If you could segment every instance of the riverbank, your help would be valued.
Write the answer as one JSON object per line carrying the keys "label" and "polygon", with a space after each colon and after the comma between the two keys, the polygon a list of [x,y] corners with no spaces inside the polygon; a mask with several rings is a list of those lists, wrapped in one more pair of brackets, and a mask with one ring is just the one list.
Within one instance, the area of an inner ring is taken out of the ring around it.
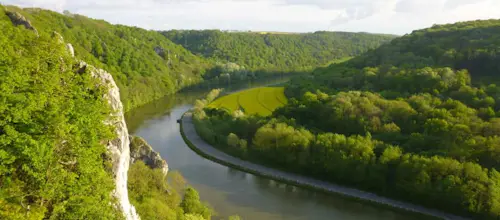
{"label": "riverbank", "polygon": [[180,130],[183,138],[187,145],[199,154],[209,159],[227,166],[233,167],[247,172],[299,186],[306,187],[354,198],[395,208],[411,212],[418,213],[443,219],[468,219],[449,214],[436,210],[430,209],[415,205],[386,198],[371,193],[336,185],[334,184],[294,174],[281,171],[256,164],[228,155],[206,143],[197,133],[194,126],[191,113],[187,112],[182,118],[180,122]]}

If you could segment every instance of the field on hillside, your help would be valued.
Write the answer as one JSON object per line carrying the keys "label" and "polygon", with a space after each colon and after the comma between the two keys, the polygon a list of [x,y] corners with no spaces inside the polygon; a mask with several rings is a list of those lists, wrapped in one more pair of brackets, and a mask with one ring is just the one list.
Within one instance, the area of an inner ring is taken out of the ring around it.
{"label": "field on hillside", "polygon": [[261,88],[256,88],[242,91],[218,98],[218,99],[211,103],[210,103],[208,107],[215,108],[222,108],[230,110],[231,112],[239,109],[248,114],[257,114],[262,116],[266,116],[271,115],[274,110],[279,107],[283,106],[287,103],[287,99],[284,94],[284,87],[259,87]]}

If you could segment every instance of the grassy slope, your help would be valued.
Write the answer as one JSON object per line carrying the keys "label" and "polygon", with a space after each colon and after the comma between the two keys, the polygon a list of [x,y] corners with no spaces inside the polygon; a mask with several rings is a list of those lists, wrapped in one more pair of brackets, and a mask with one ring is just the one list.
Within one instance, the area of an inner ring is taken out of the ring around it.
{"label": "grassy slope", "polygon": [[260,87],[262,88],[257,88],[246,90],[228,95],[220,98],[211,103],[208,107],[217,108],[224,108],[233,111],[241,109],[247,114],[257,114],[263,116],[267,116],[272,114],[275,109],[285,105],[287,103],[287,99],[284,94],[284,87]]}

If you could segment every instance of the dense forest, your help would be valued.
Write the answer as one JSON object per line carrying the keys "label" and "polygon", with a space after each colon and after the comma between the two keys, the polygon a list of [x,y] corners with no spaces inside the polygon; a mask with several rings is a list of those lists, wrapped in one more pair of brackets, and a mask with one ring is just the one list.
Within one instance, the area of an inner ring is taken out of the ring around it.
{"label": "dense forest", "polygon": [[[433,26],[395,39],[390,35],[337,32],[320,32],[305,34],[275,33],[236,33],[216,31],[175,31],[159,32],[109,23],[66,12],[62,14],[40,9],[24,9],[0,6],[0,146],[0,219],[122,219],[122,215],[113,205],[113,177],[105,143],[114,138],[113,126],[104,123],[111,113],[110,106],[104,98],[105,90],[96,79],[79,67],[78,58],[111,73],[118,84],[124,106],[128,110],[203,81],[222,83],[259,77],[269,73],[287,73],[314,70],[311,74],[296,78],[286,85],[287,104],[266,117],[206,107],[217,97],[219,91],[211,92],[205,100],[197,101],[194,109],[197,132],[208,142],[231,154],[263,164],[333,182],[355,187],[383,195],[474,218],[500,219],[500,144],[500,86],[493,83],[499,81],[500,63],[500,20],[475,21]],[[186,186],[180,175],[174,173],[167,177],[139,162],[131,165],[129,182],[130,199],[144,219],[210,219],[214,212],[201,202],[197,191]],[[19,13],[28,20],[17,20],[22,25],[14,26],[8,13]],[[76,60],[65,43],[72,43]],[[335,63],[352,58],[347,63]]]}
{"label": "dense forest", "polygon": [[[105,97],[107,90],[99,78],[91,77],[90,68],[80,69],[80,61],[74,58],[59,34],[40,32],[28,26],[31,22],[0,6],[0,96],[0,219],[12,220],[39,219],[123,219],[123,213],[118,210],[112,193],[115,188],[111,160],[105,144],[116,137],[113,126],[105,123],[112,111]],[[163,219],[196,220],[210,219],[213,214],[212,210],[202,203],[196,190],[188,186],[179,173],[171,172],[168,179],[159,169],[152,169],[140,161],[131,165],[128,181],[130,199],[143,219]],[[18,16],[15,22],[21,24],[16,26],[6,14]]]}
{"label": "dense forest", "polygon": [[[334,64],[325,68],[319,68],[310,75],[296,78],[286,85],[288,104],[274,111],[271,117],[247,115],[240,111],[232,112],[225,109],[206,108],[215,95],[198,102],[194,110],[197,131],[208,142],[231,154],[253,161],[289,171],[370,191],[383,195],[466,216],[484,219],[499,219],[500,212],[500,86],[480,79],[486,76],[490,82],[497,80],[499,69],[492,47],[496,39],[500,39],[500,21],[489,20],[460,23],[416,31],[342,64]],[[458,56],[454,60],[442,61],[438,51],[457,51]]]}
{"label": "dense forest", "polygon": [[177,91],[186,86],[198,83],[206,70],[211,64],[204,59],[194,55],[181,46],[174,43],[155,31],[149,31],[139,28],[120,25],[112,25],[105,21],[93,19],[67,12],[63,14],[41,9],[24,9],[8,6],[9,10],[19,12],[31,22],[38,32],[49,34],[55,31],[61,34],[66,42],[73,45],[77,57],[97,67],[102,68],[111,73],[119,86],[122,99],[126,110],[133,108]]}
{"label": "dense forest", "polygon": [[91,77],[89,73],[80,74],[74,68],[77,64],[57,37],[45,34],[36,37],[36,33],[21,26],[15,27],[6,15],[4,8],[0,6],[0,91],[0,219],[119,219],[121,214],[114,209],[111,194],[114,187],[110,164],[102,158],[106,151],[106,146],[100,141],[113,139],[112,127],[102,123],[111,112],[107,101],[103,99],[104,88],[94,86],[99,84],[98,79]]}
{"label": "dense forest", "polygon": [[351,66],[361,68],[368,66],[390,65],[402,67],[421,68],[429,66],[450,67],[457,69],[468,69],[472,75],[493,76],[498,76],[500,69],[500,20],[486,20],[484,21],[472,21],[443,25],[435,25],[427,29],[417,30],[410,34],[406,35],[354,59],[350,63]]}
{"label": "dense forest", "polygon": [[197,191],[193,187],[186,186],[186,182],[179,172],[169,172],[168,177],[159,169],[152,169],[146,165],[142,161],[138,161],[131,166],[129,173],[129,190],[131,202],[136,208],[138,213],[142,219],[191,220],[203,220],[210,219],[214,212],[206,205],[201,202]]}
{"label": "dense forest", "polygon": [[[8,6],[9,10],[19,12],[31,22],[38,32],[49,33],[56,31],[62,35],[67,42],[73,45],[77,57],[106,70],[112,74],[117,81],[126,110],[133,108],[177,91],[182,88],[198,83],[203,79],[210,80],[216,77],[229,77],[230,73],[239,77],[233,77],[233,81],[239,79],[247,71],[239,71],[247,64],[247,60],[235,68],[233,64],[227,62],[235,61],[229,56],[219,58],[218,62],[208,60],[200,56],[196,56],[182,46],[174,43],[156,31],[149,31],[139,28],[120,25],[112,25],[105,21],[93,19],[67,12],[63,14],[41,9],[24,9]],[[277,71],[276,67],[285,72],[299,70],[306,66],[310,69],[326,63],[333,59],[356,55],[389,40],[391,36],[345,33],[339,33],[332,38],[329,33],[318,33],[310,37],[310,41],[302,42],[302,38],[276,39],[276,49],[283,50],[288,47],[290,42],[297,45],[290,54],[277,56],[276,52],[271,53],[265,48],[252,46],[252,51],[243,48],[252,45],[253,39],[242,39],[236,42],[238,46],[232,45],[219,48],[234,51],[241,51],[244,56],[248,56],[248,62],[259,62],[256,58],[267,60],[263,55],[275,57],[278,65],[273,66],[257,64],[262,70],[271,71]],[[201,41],[211,41],[215,39],[206,34],[206,39],[197,38]],[[305,53],[300,52],[307,48],[309,52]],[[205,72],[211,72],[204,77]],[[251,70],[255,66],[249,66]],[[300,67],[295,63],[300,63]],[[320,62],[316,61],[321,58]]]}
{"label": "dense forest", "polygon": [[311,70],[320,66],[326,65],[337,60],[341,60],[359,55],[366,51],[377,47],[384,43],[388,42],[396,36],[389,35],[382,35],[363,33],[335,32],[319,32],[302,34],[296,33],[271,33],[249,32],[225,32],[217,30],[206,30],[202,31],[190,30],[173,30],[171,31],[162,32],[166,37],[177,43],[182,45],[195,54],[218,61],[226,61],[234,63],[245,68],[250,71],[272,71],[285,72],[307,70]]}
{"label": "dense forest", "polygon": [[[393,36],[350,33],[317,33],[309,35],[294,35],[281,39],[280,35],[269,35],[268,43],[274,45],[271,51],[263,39],[254,39],[255,34],[244,34],[242,38],[236,38],[227,43],[224,39],[225,34],[214,37],[210,34],[197,37],[199,43],[217,41],[224,43],[214,45],[215,49],[227,52],[229,54],[211,60],[195,55],[188,50],[184,49],[184,45],[178,42],[174,43],[165,36],[176,39],[182,35],[173,38],[175,32],[165,32],[149,31],[139,28],[120,25],[112,25],[105,21],[92,19],[81,15],[73,14],[67,11],[63,14],[46,10],[33,8],[21,9],[8,5],[9,10],[18,12],[28,19],[39,33],[51,33],[55,30],[64,37],[65,41],[72,44],[77,57],[106,70],[112,74],[117,81],[126,110],[139,106],[168,94],[172,94],[184,87],[194,85],[204,80],[222,79],[221,83],[232,81],[249,78],[254,79],[273,71],[278,71],[286,73],[315,68],[328,63],[333,59],[340,59],[360,54],[370,48],[374,48],[390,40]],[[261,69],[260,73],[250,73],[246,70]],[[277,51],[288,52],[280,55]],[[234,60],[233,53],[237,53]],[[267,64],[263,61],[272,63]]]}

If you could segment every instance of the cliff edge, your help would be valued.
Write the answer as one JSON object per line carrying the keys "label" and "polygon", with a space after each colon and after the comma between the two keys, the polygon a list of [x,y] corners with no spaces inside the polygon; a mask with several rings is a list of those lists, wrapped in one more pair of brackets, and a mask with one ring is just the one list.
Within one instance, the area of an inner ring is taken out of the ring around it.
{"label": "cliff edge", "polygon": [[[108,120],[103,122],[114,126],[117,137],[107,143],[108,152],[111,158],[112,167],[115,183],[114,195],[118,201],[118,207],[123,213],[127,220],[136,220],[140,219],[134,207],[129,201],[127,185],[128,173],[130,162],[130,139],[123,112],[123,105],[120,98],[119,88],[117,86],[112,76],[107,72],[89,65],[84,62],[80,62],[80,67],[82,70],[89,69],[90,74],[94,77],[97,77],[103,83],[99,86],[104,86],[108,88],[108,91],[105,95],[105,99],[107,100],[113,111]],[[72,46],[68,46],[69,49]]]}

